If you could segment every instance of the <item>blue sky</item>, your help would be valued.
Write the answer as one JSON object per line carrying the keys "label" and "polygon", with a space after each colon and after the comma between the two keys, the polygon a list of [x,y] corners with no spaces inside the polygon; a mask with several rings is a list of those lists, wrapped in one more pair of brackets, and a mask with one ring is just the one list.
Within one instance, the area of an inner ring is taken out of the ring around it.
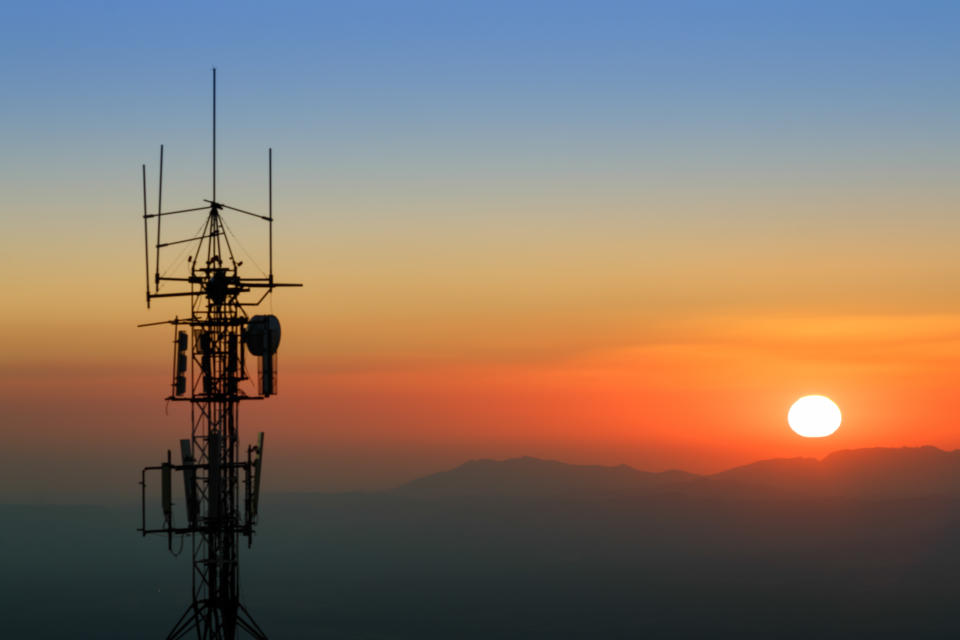
{"label": "blue sky", "polygon": [[[617,161],[634,156],[636,143],[696,151],[705,156],[782,152],[843,157],[848,146],[857,152],[883,132],[889,143],[915,151],[957,127],[957,7],[951,3],[873,2],[467,3],[48,3],[8,4],[3,17],[4,137],[28,158],[74,144],[95,156],[121,154],[161,138],[170,144],[202,137],[209,123],[201,118],[211,66],[221,67],[222,126],[242,128],[252,147],[263,141],[292,150],[298,161],[335,165],[335,158],[390,164],[399,156],[444,157],[435,164],[455,173],[503,161],[536,164],[564,152],[581,151]],[[828,137],[836,144],[826,155],[816,142]]]}

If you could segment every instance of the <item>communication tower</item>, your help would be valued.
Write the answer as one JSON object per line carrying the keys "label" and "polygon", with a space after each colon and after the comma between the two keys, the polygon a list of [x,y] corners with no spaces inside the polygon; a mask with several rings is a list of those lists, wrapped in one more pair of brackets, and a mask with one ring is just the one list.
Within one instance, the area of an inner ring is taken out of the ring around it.
{"label": "communication tower", "polygon": [[[203,206],[167,211],[162,210],[163,145],[160,149],[159,182],[156,213],[147,212],[146,165],[142,166],[144,236],[147,308],[157,298],[183,297],[190,301],[189,316],[139,326],[173,325],[173,371],[169,401],[191,404],[191,437],[180,441],[180,459],[177,465],[169,449],[161,465],[143,468],[141,479],[142,516],[140,530],[144,534],[165,534],[171,551],[175,536],[192,546],[192,601],[166,637],[171,640],[194,634],[201,640],[233,640],[241,629],[254,638],[267,638],[239,598],[239,543],[242,535],[250,546],[257,523],[264,439],[262,431],[254,444],[241,451],[239,432],[239,408],[241,401],[266,399],[277,392],[277,351],[281,334],[279,321],[272,315],[248,315],[248,311],[262,304],[275,288],[302,285],[275,282],[273,270],[272,150],[268,150],[268,210],[266,216],[219,202],[216,190],[216,68],[213,75],[212,196]],[[226,219],[233,216],[251,216],[265,223],[269,250],[269,273],[252,276],[247,275],[230,242],[231,232]],[[206,217],[197,235],[164,239],[162,222],[169,216],[202,215]],[[163,525],[148,526],[146,503],[147,472],[159,472]],[[167,275],[160,270],[164,249],[175,246],[188,251],[184,273]],[[173,474],[181,473],[185,508],[173,513]],[[249,373],[247,351],[257,360],[256,380]],[[151,274],[150,227],[155,219],[153,269]]]}

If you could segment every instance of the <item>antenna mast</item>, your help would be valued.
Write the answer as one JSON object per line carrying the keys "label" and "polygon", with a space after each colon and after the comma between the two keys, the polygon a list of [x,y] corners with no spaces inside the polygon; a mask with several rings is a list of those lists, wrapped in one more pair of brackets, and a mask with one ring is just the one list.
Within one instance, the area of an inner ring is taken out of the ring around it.
{"label": "antenna mast", "polygon": [[212,69],[213,94],[212,92],[212,200],[216,202],[216,149],[217,151],[216,142],[216,67]]}
{"label": "antenna mast", "polygon": [[[173,376],[168,401],[187,402],[191,408],[191,437],[180,441],[181,464],[175,464],[170,450],[161,465],[143,468],[141,479],[142,510],[141,533],[166,535],[171,552],[174,537],[190,542],[193,558],[191,603],[167,636],[168,640],[183,638],[195,632],[200,640],[235,640],[239,629],[259,640],[267,637],[239,599],[239,541],[243,535],[251,545],[258,514],[264,436],[262,432],[242,457],[239,442],[239,402],[266,399],[277,392],[277,350],[280,339],[280,323],[274,315],[248,315],[248,310],[261,304],[276,287],[297,287],[301,284],[274,282],[272,266],[272,149],[268,153],[268,216],[220,203],[216,195],[216,69],[213,69],[212,199],[203,206],[169,211],[162,211],[163,145],[160,152],[160,174],[156,213],[147,211],[146,166],[142,166],[147,307],[154,298],[181,297],[190,299],[190,316],[140,326],[171,324],[174,330]],[[237,260],[229,240],[225,215],[245,214],[267,222],[271,273],[252,277],[240,272],[243,262]],[[172,215],[207,212],[199,236],[162,241],[160,219]],[[160,270],[162,250],[173,245],[188,245],[187,274],[169,276]],[[160,472],[162,524],[148,524],[146,501],[147,474]],[[154,292],[150,292],[150,260],[148,219],[157,218],[154,264]],[[183,507],[175,513],[172,497],[172,475],[180,472],[183,483]],[[259,361],[255,381],[248,372],[246,351]],[[160,292],[161,283],[168,284],[173,290]]]}

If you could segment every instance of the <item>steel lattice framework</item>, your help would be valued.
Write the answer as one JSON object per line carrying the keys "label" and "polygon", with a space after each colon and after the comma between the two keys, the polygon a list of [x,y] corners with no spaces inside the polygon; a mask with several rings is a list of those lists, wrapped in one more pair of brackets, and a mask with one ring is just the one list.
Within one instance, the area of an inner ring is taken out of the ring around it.
{"label": "steel lattice framework", "polygon": [[[273,316],[248,317],[247,309],[260,305],[275,288],[301,285],[274,282],[272,239],[272,150],[268,151],[269,214],[261,215],[216,201],[216,73],[214,69],[213,196],[204,206],[164,212],[162,208],[163,146],[160,153],[160,175],[157,212],[147,212],[146,167],[142,167],[144,192],[144,229],[148,308],[153,298],[186,297],[190,300],[190,316],[141,326],[171,324],[174,328],[174,372],[170,400],[191,403],[191,437],[181,441],[181,464],[174,464],[169,450],[165,463],[142,470],[141,487],[145,503],[147,472],[160,471],[164,525],[148,528],[145,504],[142,509],[141,533],[166,533],[170,550],[175,535],[190,539],[193,560],[192,601],[166,638],[184,638],[194,632],[198,639],[235,639],[240,629],[254,638],[267,638],[239,599],[239,547],[241,535],[251,544],[257,518],[264,434],[241,454],[239,434],[239,409],[241,401],[265,399],[276,392],[275,352],[279,341],[279,324]],[[242,274],[228,236],[225,212],[256,217],[266,222],[269,239],[270,271],[266,276],[248,277]],[[200,234],[194,237],[162,242],[161,221],[169,215],[192,215],[207,212]],[[160,273],[161,250],[170,245],[195,244],[188,257],[189,271],[184,276],[167,276]],[[185,523],[175,523],[171,497],[173,472],[183,475]],[[260,359],[256,390],[250,393],[243,387],[250,387],[245,346]],[[152,292],[148,222],[156,221],[156,238]]]}

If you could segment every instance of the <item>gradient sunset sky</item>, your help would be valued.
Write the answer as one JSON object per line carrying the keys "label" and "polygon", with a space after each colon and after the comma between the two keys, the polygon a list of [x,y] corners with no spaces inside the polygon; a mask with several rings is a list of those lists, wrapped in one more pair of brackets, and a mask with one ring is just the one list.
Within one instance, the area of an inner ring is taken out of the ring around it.
{"label": "gradient sunset sky", "polygon": [[[95,502],[136,497],[139,472],[189,433],[187,409],[162,401],[169,390],[170,329],[135,327],[187,312],[182,300],[144,306],[140,166],[146,162],[153,210],[159,145],[165,144],[164,207],[194,207],[210,196],[210,67],[218,67],[219,198],[246,209],[266,209],[266,148],[274,149],[277,272],[305,288],[277,292],[271,307],[283,324],[278,397],[242,409],[242,439],[267,431],[265,491],[362,489],[388,486],[474,458],[528,455],[574,462],[710,472],[762,458],[822,455],[841,448],[930,444],[949,449],[960,447],[960,258],[960,5],[950,2],[481,2],[218,3],[9,2],[0,13],[0,217],[0,264],[5,275],[0,374],[2,501]],[[841,406],[845,421],[834,437],[800,439],[785,424],[790,403],[808,393],[829,395]],[[250,254],[263,263],[262,238],[244,235]]]}

